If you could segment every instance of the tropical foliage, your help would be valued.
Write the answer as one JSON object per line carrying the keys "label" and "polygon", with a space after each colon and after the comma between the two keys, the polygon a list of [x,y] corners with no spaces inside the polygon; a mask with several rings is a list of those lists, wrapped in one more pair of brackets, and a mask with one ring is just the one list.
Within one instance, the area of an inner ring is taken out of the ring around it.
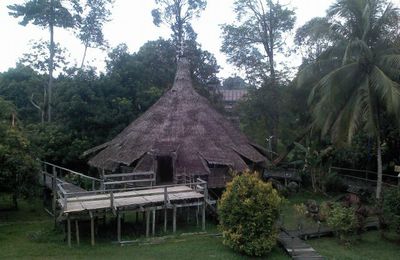
{"label": "tropical foliage", "polygon": [[273,188],[271,183],[265,183],[254,173],[249,172],[242,175],[236,176],[228,185],[219,202],[218,207],[220,226],[223,236],[223,243],[228,246],[239,252],[254,256],[259,256],[267,254],[275,246],[278,232],[276,224],[283,201],[276,190]]}
{"label": "tropical foliage", "polygon": [[[385,112],[392,117],[394,124],[398,124],[400,119],[400,87],[399,83],[400,63],[400,49],[396,42],[397,38],[387,36],[396,34],[400,17],[399,10],[392,5],[383,0],[340,0],[331,6],[323,23],[311,22],[302,32],[309,31],[310,37],[322,38],[321,41],[328,39],[328,44],[318,44],[320,48],[318,57],[303,68],[298,77],[299,86],[314,81],[314,86],[310,94],[309,102],[312,107],[313,125],[321,130],[322,135],[330,134],[333,142],[345,142],[350,143],[357,131],[362,130],[376,139],[378,178],[377,197],[381,195],[382,172],[382,118]],[[326,28],[320,29],[323,24]]]}
{"label": "tropical foliage", "polygon": [[10,103],[1,98],[0,99],[0,190],[3,192],[7,192],[13,194],[13,202],[16,209],[18,207],[17,200],[22,195],[27,196],[33,194],[35,191],[35,184],[37,181],[37,163],[32,155],[30,143],[20,128],[14,106]]}

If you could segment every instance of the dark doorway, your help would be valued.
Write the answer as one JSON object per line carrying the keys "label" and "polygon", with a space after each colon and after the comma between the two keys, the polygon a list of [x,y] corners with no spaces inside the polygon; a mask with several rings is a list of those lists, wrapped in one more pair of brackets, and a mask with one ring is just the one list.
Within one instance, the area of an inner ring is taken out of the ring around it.
{"label": "dark doorway", "polygon": [[173,167],[172,158],[169,156],[159,156],[161,157],[157,157],[157,184],[165,184],[172,183],[173,181]]}

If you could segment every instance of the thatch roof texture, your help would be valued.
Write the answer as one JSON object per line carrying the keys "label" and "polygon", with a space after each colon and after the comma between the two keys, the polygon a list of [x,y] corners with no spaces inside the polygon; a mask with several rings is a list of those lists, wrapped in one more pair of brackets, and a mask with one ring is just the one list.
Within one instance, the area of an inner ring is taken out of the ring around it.
{"label": "thatch roof texture", "polygon": [[192,86],[189,61],[185,58],[181,58],[178,62],[177,70],[173,87],[160,98],[155,104],[111,141],[87,151],[86,154],[99,152],[89,160],[89,165],[95,167],[113,171],[120,165],[130,166],[135,165],[136,169],[147,170],[145,169],[151,167],[156,156],[169,155],[174,156],[174,174],[205,175],[210,174],[210,165],[225,165],[238,172],[248,169],[246,162],[254,164],[262,163],[267,159],[252,144],[246,136],[221,114],[214,110],[208,100],[197,93]]}

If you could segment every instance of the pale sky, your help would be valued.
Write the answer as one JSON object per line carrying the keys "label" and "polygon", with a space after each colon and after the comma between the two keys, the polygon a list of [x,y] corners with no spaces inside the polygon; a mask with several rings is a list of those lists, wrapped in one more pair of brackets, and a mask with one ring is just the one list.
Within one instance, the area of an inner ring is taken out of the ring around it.
{"label": "pale sky", "polygon": [[[112,21],[106,24],[104,30],[105,36],[111,47],[114,47],[121,43],[126,43],[131,52],[136,52],[146,41],[159,39],[159,37],[168,38],[170,33],[167,27],[159,28],[153,25],[151,11],[155,6],[154,0],[115,0],[114,6],[112,10]],[[238,72],[233,66],[227,64],[225,55],[220,52],[221,42],[221,30],[219,25],[233,22],[235,18],[233,11],[233,0],[208,0],[207,7],[199,19],[193,21],[193,26],[198,35],[198,41],[201,45],[203,50],[207,50],[215,55],[222,69],[219,76],[225,78]],[[0,20],[2,40],[0,42],[0,72],[5,71],[10,67],[14,67],[17,60],[25,53],[29,51],[29,40],[48,39],[48,32],[36,26],[30,25],[25,27],[18,24],[19,20],[8,15],[7,5],[24,3],[24,0],[0,0]],[[335,1],[331,0],[281,0],[281,3],[286,3],[295,9],[297,17],[296,28],[312,18],[318,16],[324,16],[326,9]],[[83,47],[71,32],[56,28],[54,39],[69,51],[73,60],[78,64],[83,53]],[[89,48],[86,64],[94,66],[101,70],[104,69],[104,60],[107,53]],[[301,57],[293,56],[286,59],[296,65],[301,61]],[[287,41],[292,45],[291,39]]]}

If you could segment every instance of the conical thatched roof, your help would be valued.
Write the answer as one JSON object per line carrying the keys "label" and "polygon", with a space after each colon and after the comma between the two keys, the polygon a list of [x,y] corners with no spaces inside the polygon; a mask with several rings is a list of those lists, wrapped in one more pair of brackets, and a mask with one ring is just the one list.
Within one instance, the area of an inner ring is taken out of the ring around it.
{"label": "conical thatched roof", "polygon": [[127,127],[111,141],[87,151],[86,154],[99,153],[89,160],[89,165],[95,167],[113,171],[119,166],[124,165],[129,166],[133,165],[138,169],[143,170],[152,166],[154,157],[164,155],[174,155],[174,174],[210,175],[209,165],[223,165],[240,172],[248,169],[248,164],[255,164],[262,163],[267,159],[255,147],[244,134],[219,113],[213,109],[207,99],[199,95],[192,86],[189,64],[187,58],[180,58],[173,87],[167,92],[145,113]]}

